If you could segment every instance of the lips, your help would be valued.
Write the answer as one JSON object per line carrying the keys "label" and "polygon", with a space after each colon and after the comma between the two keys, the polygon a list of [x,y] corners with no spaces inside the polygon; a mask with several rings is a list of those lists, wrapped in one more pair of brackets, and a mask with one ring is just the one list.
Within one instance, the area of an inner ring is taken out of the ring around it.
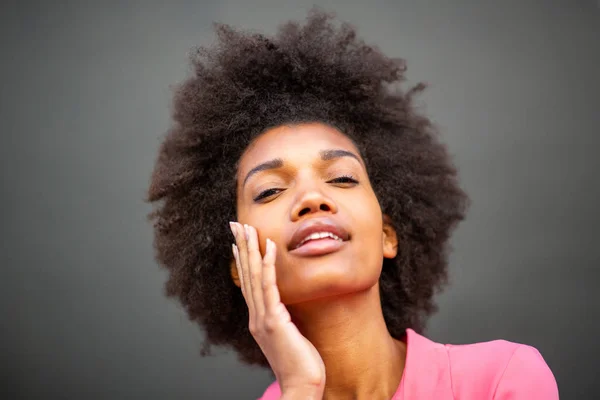
{"label": "lips", "polygon": [[[336,248],[344,242],[349,240],[350,236],[348,232],[331,218],[310,219],[303,223],[294,233],[288,244],[288,250],[299,252],[303,247],[311,245],[313,248],[317,242],[327,242],[326,248]],[[321,243],[321,248],[325,249]]]}

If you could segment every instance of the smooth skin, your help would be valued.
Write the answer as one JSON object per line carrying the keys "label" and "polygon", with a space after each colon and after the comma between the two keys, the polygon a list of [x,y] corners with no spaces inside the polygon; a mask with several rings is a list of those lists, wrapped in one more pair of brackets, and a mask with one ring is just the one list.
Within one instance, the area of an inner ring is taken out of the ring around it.
{"label": "smooth skin", "polygon": [[[250,145],[240,159],[237,177],[237,222],[230,223],[236,242],[233,248],[235,263],[231,271],[233,280],[241,289],[249,310],[249,329],[272,367],[282,390],[283,398],[348,399],[389,399],[397,389],[403,373],[407,346],[389,335],[381,308],[378,283],[384,258],[394,258],[397,253],[397,236],[387,217],[383,213],[371,186],[364,162],[352,141],[336,129],[320,123],[279,126],[266,131]],[[308,253],[296,249],[292,244],[301,228],[320,222],[332,224],[347,235],[343,244],[324,241],[322,246],[312,243],[313,251]]]}

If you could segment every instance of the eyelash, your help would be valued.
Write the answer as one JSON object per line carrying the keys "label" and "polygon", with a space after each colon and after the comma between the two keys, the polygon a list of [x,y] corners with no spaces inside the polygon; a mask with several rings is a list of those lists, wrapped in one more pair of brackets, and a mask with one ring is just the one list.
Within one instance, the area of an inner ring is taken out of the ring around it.
{"label": "eyelash", "polygon": [[353,184],[357,184],[358,182],[353,176],[349,175],[342,175],[342,176],[335,178],[327,182],[330,183],[342,183]]}
{"label": "eyelash", "polygon": [[[355,178],[350,175],[345,175],[332,179],[326,183],[347,184],[352,184],[354,185],[360,183]],[[257,195],[253,200],[256,202],[276,194],[283,190],[279,188],[272,188],[265,190]]]}
{"label": "eyelash", "polygon": [[270,188],[258,194],[253,200],[256,202],[276,194],[283,189],[275,188]]}

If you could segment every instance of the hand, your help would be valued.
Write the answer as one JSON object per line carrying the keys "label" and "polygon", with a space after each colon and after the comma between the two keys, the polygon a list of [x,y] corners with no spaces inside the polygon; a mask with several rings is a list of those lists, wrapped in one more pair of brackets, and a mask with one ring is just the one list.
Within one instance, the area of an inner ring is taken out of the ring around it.
{"label": "hand", "polygon": [[283,395],[294,393],[314,394],[316,399],[321,397],[325,382],[325,367],[323,361],[315,347],[301,334],[293,322],[287,309],[281,301],[276,279],[275,261],[276,257],[276,245],[267,238],[265,257],[261,257],[256,229],[250,226],[237,223],[230,223],[237,244],[232,245],[242,292],[249,309],[249,330],[267,359],[277,379]]}

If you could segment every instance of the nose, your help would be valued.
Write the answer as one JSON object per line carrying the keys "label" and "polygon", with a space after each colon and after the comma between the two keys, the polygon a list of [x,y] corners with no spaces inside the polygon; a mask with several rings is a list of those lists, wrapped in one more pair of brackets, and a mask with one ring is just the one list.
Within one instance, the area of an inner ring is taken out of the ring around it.
{"label": "nose", "polygon": [[325,195],[322,191],[315,189],[310,189],[312,190],[305,191],[294,205],[291,212],[291,220],[296,221],[307,215],[313,214],[321,212],[334,214],[337,213],[337,207],[334,201],[329,197]]}

